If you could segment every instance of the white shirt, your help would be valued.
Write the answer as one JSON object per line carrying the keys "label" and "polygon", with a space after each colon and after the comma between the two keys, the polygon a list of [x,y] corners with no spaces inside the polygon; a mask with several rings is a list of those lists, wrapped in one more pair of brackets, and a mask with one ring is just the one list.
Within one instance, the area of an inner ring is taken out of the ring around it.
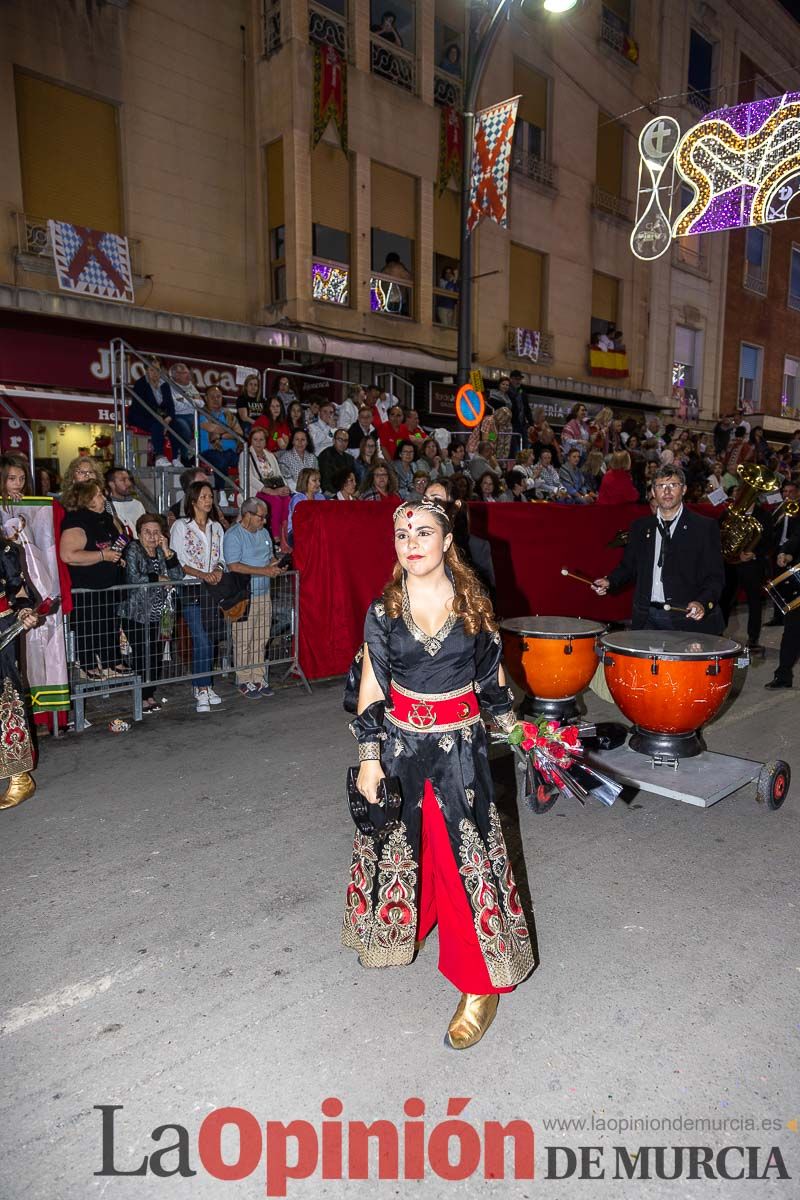
{"label": "white shirt", "polygon": [[335,432],[336,426],[331,426],[322,421],[316,421],[309,427],[308,432],[312,440],[314,454],[318,457],[322,450],[332,446]]}
{"label": "white shirt", "polygon": [[[658,564],[661,551],[662,537],[657,523],[655,537],[653,573],[650,601],[664,604],[665,598],[662,576],[662,569]],[[674,533],[683,511],[682,503],[675,516],[671,521],[669,534],[670,540],[674,537]],[[659,508],[657,515],[659,521],[665,520]]]}
{"label": "white shirt", "polygon": [[111,497],[110,501],[115,514],[124,527],[131,538],[137,538],[136,529],[136,521],[146,511],[143,505],[138,499],[121,500]]}
{"label": "white shirt", "polygon": [[342,404],[338,406],[336,417],[337,423],[339,428],[349,429],[358,419],[358,409],[352,400],[346,399]]}
{"label": "white shirt", "polygon": [[171,380],[170,387],[176,415],[183,416],[193,415],[194,411],[203,408],[203,401],[195,387],[191,382],[185,385],[178,385]]}
{"label": "white shirt", "polygon": [[219,522],[208,519],[205,530],[201,530],[195,521],[182,517],[173,524],[170,536],[170,544],[183,567],[190,566],[195,570],[208,573],[220,565],[224,566],[223,551],[223,530]]}

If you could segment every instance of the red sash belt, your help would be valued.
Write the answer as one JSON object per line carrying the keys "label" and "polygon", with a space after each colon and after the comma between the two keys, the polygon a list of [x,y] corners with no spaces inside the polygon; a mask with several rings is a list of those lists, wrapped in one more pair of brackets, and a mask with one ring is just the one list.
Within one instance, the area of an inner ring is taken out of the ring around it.
{"label": "red sash belt", "polygon": [[474,724],[480,719],[478,700],[472,687],[442,694],[414,694],[393,683],[390,686],[390,698],[393,706],[392,710],[386,712],[386,719],[397,726],[411,732],[421,732],[454,730]]}
{"label": "red sash belt", "polygon": [[5,612],[11,611],[11,606],[8,600],[5,596],[0,596],[0,614],[7,613]]}

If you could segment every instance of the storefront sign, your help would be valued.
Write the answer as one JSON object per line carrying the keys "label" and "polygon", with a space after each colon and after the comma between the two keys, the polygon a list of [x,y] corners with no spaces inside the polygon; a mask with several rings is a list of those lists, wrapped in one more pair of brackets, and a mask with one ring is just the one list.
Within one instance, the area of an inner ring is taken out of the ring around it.
{"label": "storefront sign", "polygon": [[455,419],[455,397],[458,389],[456,384],[429,382],[429,400],[428,407],[430,414]]}

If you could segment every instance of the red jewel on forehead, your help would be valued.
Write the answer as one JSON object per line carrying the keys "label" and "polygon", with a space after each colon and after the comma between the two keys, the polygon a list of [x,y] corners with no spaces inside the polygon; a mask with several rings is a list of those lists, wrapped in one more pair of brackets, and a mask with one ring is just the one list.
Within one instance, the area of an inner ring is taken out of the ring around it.
{"label": "red jewel on forehead", "polygon": [[409,520],[413,515],[413,510],[407,510],[406,515]]}

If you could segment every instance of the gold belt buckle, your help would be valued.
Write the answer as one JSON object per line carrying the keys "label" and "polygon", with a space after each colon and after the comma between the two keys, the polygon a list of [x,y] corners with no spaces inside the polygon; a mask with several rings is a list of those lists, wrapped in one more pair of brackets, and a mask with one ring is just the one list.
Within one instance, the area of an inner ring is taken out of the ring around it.
{"label": "gold belt buckle", "polygon": [[410,710],[408,719],[410,724],[416,728],[422,729],[427,728],[434,724],[436,719],[435,712],[431,705],[425,701],[417,701],[412,704]]}

